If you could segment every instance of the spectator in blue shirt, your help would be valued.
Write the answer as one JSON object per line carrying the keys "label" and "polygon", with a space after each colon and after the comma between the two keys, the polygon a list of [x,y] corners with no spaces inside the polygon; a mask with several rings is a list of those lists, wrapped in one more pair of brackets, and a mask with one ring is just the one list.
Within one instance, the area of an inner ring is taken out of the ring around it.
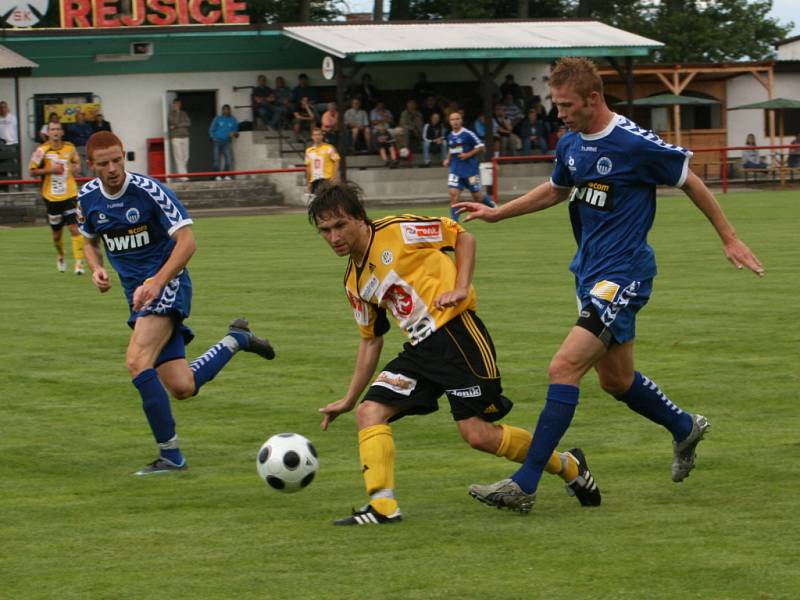
{"label": "spectator in blue shirt", "polygon": [[522,142],[522,155],[541,154],[547,154],[548,148],[548,138],[547,129],[545,123],[539,119],[538,113],[536,109],[530,109],[527,113],[527,115],[520,125],[520,135]]}
{"label": "spectator in blue shirt", "polygon": [[[222,108],[222,114],[215,117],[209,128],[209,135],[213,143],[213,161],[215,170],[220,171],[233,171],[232,140],[238,136],[238,121],[231,113],[231,109],[230,105],[226,104]],[[224,179],[229,180],[232,178],[228,175],[224,175]],[[220,176],[216,176],[217,181],[223,178]]]}

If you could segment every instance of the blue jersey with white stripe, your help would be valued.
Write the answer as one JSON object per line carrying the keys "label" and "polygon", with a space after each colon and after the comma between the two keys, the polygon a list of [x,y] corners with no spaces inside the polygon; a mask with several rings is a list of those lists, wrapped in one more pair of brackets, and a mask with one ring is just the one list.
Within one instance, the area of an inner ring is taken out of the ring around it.
{"label": "blue jersey with white stripe", "polygon": [[[191,218],[172,190],[159,182],[143,175],[126,172],[126,180],[120,191],[112,195],[104,189],[99,179],[94,179],[83,186],[78,196],[79,216],[79,228],[82,234],[89,238],[102,237],[109,261],[118,274],[130,305],[133,292],[145,279],[156,274],[169,257],[175,245],[172,234],[179,229],[192,224]],[[173,284],[191,288],[188,272],[185,268]]]}
{"label": "blue jersey with white stripe", "polygon": [[462,127],[458,133],[451,131],[447,136],[447,144],[450,162],[449,165],[449,172],[460,177],[470,177],[479,174],[478,158],[477,154],[465,160],[458,158],[460,154],[471,151],[475,148],[484,145],[482,141],[470,130]]}
{"label": "blue jersey with white stripe", "polygon": [[655,253],[646,240],[653,223],[656,206],[656,189],[657,185],[683,186],[688,174],[688,164],[692,154],[689,150],[665,142],[654,133],[643,129],[625,117],[615,115],[608,127],[596,134],[568,133],[559,140],[556,151],[556,161],[550,182],[557,187],[572,187],[569,210],[578,250],[570,266],[580,285],[590,285],[603,279],[644,280],[656,275]]}

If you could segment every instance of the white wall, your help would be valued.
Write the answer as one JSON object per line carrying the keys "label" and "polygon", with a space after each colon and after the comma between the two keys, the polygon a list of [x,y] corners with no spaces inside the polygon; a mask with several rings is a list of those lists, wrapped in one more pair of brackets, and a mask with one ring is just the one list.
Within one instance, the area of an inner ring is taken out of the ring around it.
{"label": "white wall", "polygon": [[800,60],[800,39],[799,39],[792,42],[778,46],[777,56],[778,60]]}

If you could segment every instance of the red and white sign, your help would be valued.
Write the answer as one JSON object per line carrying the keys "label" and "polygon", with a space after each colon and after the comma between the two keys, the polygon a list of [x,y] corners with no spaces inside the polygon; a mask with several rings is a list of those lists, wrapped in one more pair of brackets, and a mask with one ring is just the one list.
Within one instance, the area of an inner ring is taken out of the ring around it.
{"label": "red and white sign", "polygon": [[131,15],[120,15],[119,0],[60,0],[61,28],[112,28],[148,25],[162,26],[200,24],[208,25],[221,23],[228,24],[249,24],[249,17],[244,12],[248,6],[246,2],[235,0],[131,0]]}

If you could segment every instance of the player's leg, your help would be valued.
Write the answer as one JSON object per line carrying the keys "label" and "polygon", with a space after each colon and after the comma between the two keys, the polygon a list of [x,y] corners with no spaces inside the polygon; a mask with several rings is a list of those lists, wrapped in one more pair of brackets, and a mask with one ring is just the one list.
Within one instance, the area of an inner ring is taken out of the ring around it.
{"label": "player's leg", "polygon": [[62,237],[62,231],[64,224],[64,219],[62,211],[58,204],[42,199],[45,204],[48,218],[48,222],[51,229],[51,235],[53,243],[57,253],[57,268],[59,272],[65,272],[66,268],[66,264],[64,258],[64,251]]}
{"label": "player's leg", "polygon": [[[454,187],[450,184],[448,184],[448,190],[450,206],[450,218],[456,221],[460,220],[459,219],[459,215],[456,208],[453,207],[459,200],[461,193],[461,187]],[[452,180],[452,174],[449,180]]]}
{"label": "player's leg", "polygon": [[620,345],[613,345],[597,364],[596,368],[601,386],[607,392],[626,405],[632,410],[653,422],[666,428],[672,434],[675,457],[672,468],[673,480],[677,482],[682,481],[689,473],[694,466],[695,448],[709,427],[708,421],[701,415],[693,415],[684,411],[670,400],[654,381],[634,369],[634,341],[630,340]]}
{"label": "player's leg", "polygon": [[167,392],[160,379],[154,365],[162,349],[172,336],[175,325],[170,316],[154,315],[137,317],[126,355],[126,366],[139,393],[142,400],[143,409],[160,452],[160,457],[150,465],[136,473],[141,475],[185,468],[185,460],[179,448],[175,424]]}
{"label": "player's leg", "polygon": [[65,201],[64,222],[68,227],[71,235],[71,244],[73,256],[75,262],[74,267],[74,271],[76,275],[84,275],[83,261],[84,257],[83,238],[78,229],[77,222],[77,209],[76,202],[73,198],[72,200]]}

